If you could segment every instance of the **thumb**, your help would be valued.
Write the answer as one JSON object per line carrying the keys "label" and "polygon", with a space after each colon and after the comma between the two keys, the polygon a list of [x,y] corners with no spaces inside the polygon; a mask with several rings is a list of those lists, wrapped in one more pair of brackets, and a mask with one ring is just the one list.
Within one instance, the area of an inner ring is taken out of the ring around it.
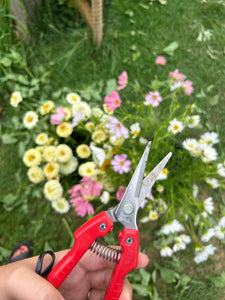
{"label": "thumb", "polygon": [[7,287],[9,299],[13,299],[17,300],[21,299],[26,300],[65,300],[58,291],[55,287],[54,287],[47,281],[32,270],[28,268],[21,268],[21,267],[13,270],[11,274],[9,275]]}

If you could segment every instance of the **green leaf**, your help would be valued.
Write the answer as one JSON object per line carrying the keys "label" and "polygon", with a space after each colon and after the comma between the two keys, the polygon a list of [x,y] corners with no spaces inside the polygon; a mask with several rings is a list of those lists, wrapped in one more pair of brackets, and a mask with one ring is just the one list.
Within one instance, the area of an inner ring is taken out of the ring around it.
{"label": "green leaf", "polygon": [[215,95],[214,97],[210,99],[209,103],[211,104],[209,105],[213,105],[213,106],[218,104],[219,100],[219,95]]}
{"label": "green leaf", "polygon": [[174,270],[173,270],[166,268],[160,267],[160,274],[163,280],[167,283],[171,283],[173,282],[175,278],[175,274]]}
{"label": "green leaf", "polygon": [[3,142],[3,144],[9,144],[17,142],[17,139],[16,138],[11,136],[12,135],[7,134],[3,134],[1,137]]}
{"label": "green leaf", "polygon": [[115,79],[109,79],[106,83],[105,94],[108,95],[113,91],[117,90],[117,83]]}
{"label": "green leaf", "polygon": [[12,62],[9,58],[5,57],[0,60],[0,64],[4,65],[5,67],[9,67],[10,66]]}
{"label": "green leaf", "polygon": [[136,290],[139,295],[143,296],[147,296],[149,292],[148,291],[148,287],[141,284],[137,284],[133,283],[132,286],[133,289]]}
{"label": "green leaf", "polygon": [[172,56],[173,56],[175,51],[177,50],[179,46],[178,42],[174,41],[175,42],[170,43],[168,46],[163,49],[163,53],[164,52],[169,55]]}
{"label": "green leaf", "polygon": [[150,280],[151,276],[151,274],[145,270],[144,269],[140,269],[140,273],[142,278],[142,282],[144,286],[145,284],[147,286]]}
{"label": "green leaf", "polygon": [[141,53],[139,51],[132,54],[132,61],[134,62],[141,57]]}

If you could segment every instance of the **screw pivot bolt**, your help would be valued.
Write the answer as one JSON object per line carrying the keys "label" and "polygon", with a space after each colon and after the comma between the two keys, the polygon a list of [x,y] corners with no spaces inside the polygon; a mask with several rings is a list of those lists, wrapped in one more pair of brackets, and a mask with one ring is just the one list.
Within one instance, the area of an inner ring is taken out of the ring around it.
{"label": "screw pivot bolt", "polygon": [[126,243],[129,244],[129,245],[133,243],[133,239],[130,237],[129,236],[126,240]]}
{"label": "screw pivot bolt", "polygon": [[106,228],[106,224],[105,223],[101,223],[99,226],[100,230],[105,230]]}

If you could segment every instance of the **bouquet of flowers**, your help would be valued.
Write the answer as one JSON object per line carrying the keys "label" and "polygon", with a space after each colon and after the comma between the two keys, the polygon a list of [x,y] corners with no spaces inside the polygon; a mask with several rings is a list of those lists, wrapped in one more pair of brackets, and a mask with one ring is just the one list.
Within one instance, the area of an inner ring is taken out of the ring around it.
{"label": "bouquet of flowers", "polygon": [[[207,132],[201,123],[201,116],[198,112],[198,100],[192,101],[193,89],[192,83],[177,69],[169,74],[165,80],[161,80],[156,77],[142,90],[138,82],[134,84],[130,82],[126,70],[119,77],[118,83],[107,95],[103,95],[104,101],[98,105],[86,102],[81,93],[70,91],[64,95],[64,99],[56,102],[49,100],[33,105],[18,90],[11,94],[10,103],[15,109],[20,107],[19,111],[21,121],[17,128],[18,137],[25,137],[20,150],[23,162],[27,169],[27,176],[34,189],[38,187],[42,189],[44,197],[50,202],[53,209],[60,213],[66,213],[73,207],[77,215],[82,217],[92,214],[101,207],[108,207],[121,199],[147,142],[152,140],[152,148],[146,172],[170,151],[174,152],[167,167],[163,170],[142,206],[139,222],[158,222],[155,245],[160,251],[161,256],[165,257],[174,255],[192,245],[194,250],[194,262],[199,263],[204,261],[215,252],[214,241],[225,239],[225,212],[224,205],[220,198],[220,191],[224,188],[225,164],[218,149],[219,139],[217,132]],[[164,57],[158,57],[155,62],[162,67],[166,64]]]}

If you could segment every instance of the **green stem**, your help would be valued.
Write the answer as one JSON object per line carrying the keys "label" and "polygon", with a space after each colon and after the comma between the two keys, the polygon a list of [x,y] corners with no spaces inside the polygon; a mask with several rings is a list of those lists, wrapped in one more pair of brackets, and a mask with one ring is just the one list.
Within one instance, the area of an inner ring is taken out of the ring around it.
{"label": "green stem", "polygon": [[72,241],[74,238],[73,233],[66,219],[67,218],[63,218],[62,220],[65,227],[68,233],[71,238]]}

